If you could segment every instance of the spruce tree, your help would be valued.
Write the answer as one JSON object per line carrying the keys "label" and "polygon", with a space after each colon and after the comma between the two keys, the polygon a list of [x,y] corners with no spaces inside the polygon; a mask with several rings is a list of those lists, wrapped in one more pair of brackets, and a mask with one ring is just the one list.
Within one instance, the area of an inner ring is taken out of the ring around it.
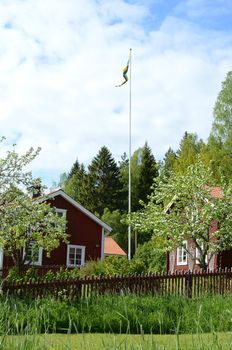
{"label": "spruce tree", "polygon": [[68,175],[67,179],[64,184],[64,191],[69,195],[75,200],[79,202],[80,204],[85,205],[85,200],[84,189],[83,189],[85,181],[86,175],[85,167],[81,162],[81,164],[76,160],[71,169],[71,170]]}
{"label": "spruce tree", "polygon": [[[154,156],[150,148],[146,142],[142,150],[140,167],[139,171],[138,192],[138,196],[139,200],[141,200],[145,203],[149,202],[148,201],[148,196],[150,195],[151,191],[151,186],[152,186],[154,182],[154,178],[158,177],[159,173],[158,171],[158,167]],[[140,206],[138,202],[138,207]]]}
{"label": "spruce tree", "polygon": [[94,212],[101,216],[103,213],[105,208],[107,208],[111,211],[118,209],[120,204],[121,185],[119,169],[115,161],[107,147],[103,146],[97,155],[92,161],[88,168],[88,173],[85,190],[86,192],[87,207],[91,209]]}
{"label": "spruce tree", "polygon": [[170,146],[167,152],[166,152],[162,163],[161,176],[164,175],[165,177],[169,177],[174,169],[174,165],[177,159],[177,155],[176,154],[172,149]]}
{"label": "spruce tree", "polygon": [[74,163],[69,173],[68,174],[68,179],[70,179],[73,175],[78,173],[79,172],[82,165],[82,164],[79,163],[78,158]]}
{"label": "spruce tree", "polygon": [[[142,153],[143,149],[141,148],[137,148],[139,149],[135,150],[131,157],[131,209],[132,211],[136,211],[139,207],[139,192],[138,194],[139,182],[140,170],[142,158]],[[123,211],[126,212],[128,211],[128,185],[129,165],[129,161],[125,154],[124,154],[122,158],[122,162],[120,162],[120,172],[122,184],[123,200]]]}

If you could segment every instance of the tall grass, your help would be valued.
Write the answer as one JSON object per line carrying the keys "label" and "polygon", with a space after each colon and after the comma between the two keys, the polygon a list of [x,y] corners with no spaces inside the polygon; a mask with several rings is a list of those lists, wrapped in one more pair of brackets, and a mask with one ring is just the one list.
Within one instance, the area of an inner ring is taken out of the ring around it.
{"label": "tall grass", "polygon": [[155,297],[149,296],[139,297],[134,295],[118,296],[100,296],[94,299],[70,300],[64,295],[60,300],[51,297],[40,299],[22,299],[10,297],[0,297],[0,335],[52,333],[81,333],[85,332],[141,334],[145,333],[150,334],[169,334],[221,332],[232,331],[232,298],[219,296],[206,296],[201,299],[189,299],[183,296],[177,296]]}
{"label": "tall grass", "polygon": [[[181,296],[157,297],[148,296],[140,297],[134,295],[118,296],[100,296],[95,299],[71,300],[65,294],[59,299],[51,298],[37,299],[23,299],[1,296],[0,301],[0,350],[91,350],[197,350],[221,350],[225,349],[232,350],[232,297],[206,296],[201,299],[191,299]],[[55,335],[50,333],[60,333]]]}

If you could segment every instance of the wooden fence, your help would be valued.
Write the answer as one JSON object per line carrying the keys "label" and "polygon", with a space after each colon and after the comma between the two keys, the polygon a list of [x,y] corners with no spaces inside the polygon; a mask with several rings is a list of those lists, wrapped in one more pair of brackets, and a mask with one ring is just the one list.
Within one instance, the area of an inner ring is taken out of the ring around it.
{"label": "wooden fence", "polygon": [[70,297],[75,297],[79,298],[88,297],[94,297],[107,294],[112,295],[117,295],[130,293],[134,293],[138,295],[144,295],[148,294],[155,295],[172,295],[174,294],[197,298],[205,294],[220,294],[224,295],[232,293],[232,270],[220,270],[222,271],[192,272],[187,272],[171,274],[162,274],[120,275],[108,277],[92,277],[69,279],[46,281],[46,279],[36,281],[30,280],[26,282],[9,282],[6,280],[2,280],[1,293],[22,296],[28,295],[35,296],[44,296],[50,294],[56,296],[66,295]]}

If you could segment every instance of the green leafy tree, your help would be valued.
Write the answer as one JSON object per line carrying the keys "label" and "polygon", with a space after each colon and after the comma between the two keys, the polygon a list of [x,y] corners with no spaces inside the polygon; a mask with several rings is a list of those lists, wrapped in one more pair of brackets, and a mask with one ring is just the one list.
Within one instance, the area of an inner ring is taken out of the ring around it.
{"label": "green leafy tree", "polygon": [[0,158],[0,246],[4,253],[12,258],[14,264],[20,267],[25,263],[28,249],[33,245],[34,249],[41,246],[48,254],[59,245],[60,241],[67,241],[67,236],[65,232],[65,222],[63,218],[59,218],[51,207],[46,201],[46,197],[41,196],[39,201],[34,199],[29,194],[40,182],[38,179],[34,180],[30,172],[25,172],[25,167],[39,154],[39,149],[35,150],[31,149],[23,155],[19,155],[14,149],[6,153],[5,157]]}
{"label": "green leafy tree", "polygon": [[[151,196],[149,202],[143,211],[134,214],[132,218],[133,228],[142,231],[152,231],[154,240],[161,237],[165,241],[165,250],[171,250],[183,244],[183,240],[188,239],[194,242],[196,248],[198,248],[199,254],[198,259],[201,267],[205,269],[212,258],[213,254],[232,247],[232,207],[231,203],[232,193],[231,185],[227,187],[222,187],[222,194],[220,198],[214,198],[212,195],[212,190],[214,183],[214,179],[210,170],[202,162],[198,162],[190,166],[185,174],[174,174],[167,180],[161,180],[158,184]],[[209,233],[209,228],[214,220],[218,220],[219,224],[218,229],[213,233]],[[194,259],[190,250],[189,255]]]}
{"label": "green leafy tree", "polygon": [[214,109],[214,119],[212,129],[212,134],[223,142],[225,148],[229,153],[232,159],[232,71],[229,71],[226,78],[222,84],[222,88],[218,96]]}
{"label": "green leafy tree", "polygon": [[232,160],[228,152],[224,146],[221,140],[210,134],[207,144],[202,145],[200,153],[200,157],[206,166],[208,166],[211,170],[216,183],[219,184],[230,181],[232,174]]}
{"label": "green leafy tree", "polygon": [[226,79],[222,84],[222,88],[217,98],[214,108],[214,118],[211,132],[208,141],[207,146],[201,152],[201,157],[205,163],[210,167],[217,182],[220,183],[224,181],[229,181],[232,176],[232,72],[230,71],[227,75]]}

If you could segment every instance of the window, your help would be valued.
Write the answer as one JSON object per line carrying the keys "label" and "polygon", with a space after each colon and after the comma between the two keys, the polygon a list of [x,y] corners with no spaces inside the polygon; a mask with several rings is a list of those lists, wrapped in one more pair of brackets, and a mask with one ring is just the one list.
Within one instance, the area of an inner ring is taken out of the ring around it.
{"label": "window", "polygon": [[178,248],[177,249],[177,265],[187,265],[187,250],[186,252],[187,246],[187,241],[183,241],[182,246]]}
{"label": "window", "polygon": [[67,248],[67,266],[74,267],[83,265],[85,260],[85,246],[73,245],[68,245]]}
{"label": "window", "polygon": [[43,249],[40,247],[35,246],[35,244],[34,242],[30,242],[29,246],[26,251],[24,247],[24,252],[25,262],[32,265],[42,265],[42,257]]}

